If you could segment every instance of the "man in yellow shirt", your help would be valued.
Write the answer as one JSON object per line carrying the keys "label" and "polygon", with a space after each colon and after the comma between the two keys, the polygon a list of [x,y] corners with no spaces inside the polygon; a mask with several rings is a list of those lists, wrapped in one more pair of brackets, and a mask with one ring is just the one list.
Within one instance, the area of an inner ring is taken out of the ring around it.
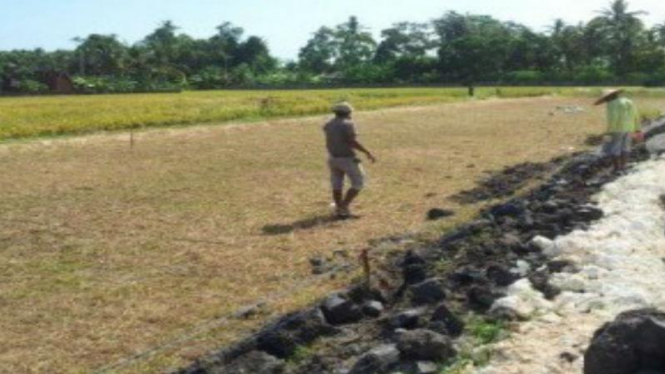
{"label": "man in yellow shirt", "polygon": [[633,134],[640,132],[639,114],[635,105],[631,100],[623,96],[623,90],[611,90],[606,92],[594,105],[600,105],[607,102],[607,130],[608,140],[605,146],[605,152],[611,157],[615,174],[625,169],[628,161],[632,145],[632,140]]}

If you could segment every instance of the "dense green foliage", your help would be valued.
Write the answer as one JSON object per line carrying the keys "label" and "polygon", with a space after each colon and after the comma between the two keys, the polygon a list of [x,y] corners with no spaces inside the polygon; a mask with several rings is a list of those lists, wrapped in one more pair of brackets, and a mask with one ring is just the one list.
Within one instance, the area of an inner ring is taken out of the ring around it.
{"label": "dense green foliage", "polygon": [[400,22],[382,32],[378,42],[354,16],[341,25],[320,27],[300,50],[297,61],[281,63],[271,55],[265,40],[255,36],[244,37],[244,30],[227,23],[220,25],[212,37],[198,40],[179,32],[169,20],[135,45],[125,45],[114,35],[92,35],[74,40],[79,44],[75,50],[47,52],[41,50],[0,52],[0,90],[29,93],[47,92],[43,77],[47,71],[66,72],[73,77],[76,89],[82,92],[125,92],[236,87],[273,87],[331,85],[408,84],[472,84],[485,83],[521,84],[624,84],[665,85],[665,23],[647,28],[640,17],[644,12],[631,10],[625,0],[614,0],[591,21],[574,25],[557,20],[547,32],[538,32],[517,23],[500,21],[489,16],[448,12],[428,23]]}

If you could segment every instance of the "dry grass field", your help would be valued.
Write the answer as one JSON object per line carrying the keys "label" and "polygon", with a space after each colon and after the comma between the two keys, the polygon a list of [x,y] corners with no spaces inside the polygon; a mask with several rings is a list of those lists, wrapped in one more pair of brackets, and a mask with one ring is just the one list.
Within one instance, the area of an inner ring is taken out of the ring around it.
{"label": "dry grass field", "polygon": [[[456,206],[446,197],[469,187],[486,172],[524,161],[541,161],[582,148],[585,137],[603,130],[603,111],[582,98],[543,98],[492,100],[359,112],[355,117],[364,143],[375,152],[380,162],[367,166],[369,186],[359,199],[360,220],[333,222],[328,219],[330,202],[321,129],[325,116],[239,124],[145,131],[135,134],[135,145],[130,150],[128,135],[120,133],[64,139],[27,141],[0,145],[0,367],[2,373],[70,373],[103,371],[129,373],[166,372],[241,336],[270,317],[304,305],[348,281],[354,274],[332,280],[312,277],[308,258],[316,254],[329,255],[337,249],[347,250],[353,256],[373,239],[416,231],[424,240],[475,214],[478,206]],[[424,215],[431,206],[456,209],[456,217],[440,223],[425,223]],[[239,308],[265,298],[266,305],[258,315],[247,320],[228,318]],[[586,111],[571,114],[555,110],[562,105],[581,105]],[[643,106],[663,108],[655,99],[637,100]],[[132,362],[120,361],[149,351]]]}

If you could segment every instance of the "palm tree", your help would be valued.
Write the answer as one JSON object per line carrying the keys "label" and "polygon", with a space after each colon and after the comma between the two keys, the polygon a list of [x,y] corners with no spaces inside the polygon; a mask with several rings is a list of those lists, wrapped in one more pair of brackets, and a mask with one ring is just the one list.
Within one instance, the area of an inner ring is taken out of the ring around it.
{"label": "palm tree", "polygon": [[663,23],[655,25],[653,29],[653,30],[662,46],[665,46],[665,22],[663,22]]}
{"label": "palm tree", "polygon": [[[77,48],[76,52],[78,56],[79,62],[79,72],[78,70],[79,75],[84,76],[85,74],[85,52],[84,48]],[[78,36],[71,39],[71,40],[79,45],[79,47],[84,44],[85,39],[81,37]]]}
{"label": "palm tree", "polygon": [[557,58],[557,68],[561,68],[571,72],[574,67],[589,60],[589,51],[584,44],[584,27],[581,25],[572,25],[566,24],[562,19],[556,19],[553,25],[549,27],[550,33],[550,40],[554,48]]}
{"label": "palm tree", "polygon": [[557,62],[557,69],[561,65],[566,65],[565,46],[564,38],[563,37],[563,33],[566,28],[566,23],[560,18],[555,20],[554,24],[549,28],[550,34],[550,41],[553,47]]}
{"label": "palm tree", "polygon": [[565,21],[559,18],[554,20],[554,24],[550,27],[549,28],[550,31],[552,36],[555,37],[561,34],[561,33],[566,26],[566,25]]}
{"label": "palm tree", "polygon": [[640,41],[640,36],[644,28],[644,24],[639,16],[647,14],[645,11],[628,11],[628,3],[624,0],[616,0],[611,3],[609,8],[601,10],[599,16],[592,20],[592,23],[598,26],[605,36],[608,48],[607,52],[612,63],[612,66],[618,75],[624,75],[631,70],[635,50]]}

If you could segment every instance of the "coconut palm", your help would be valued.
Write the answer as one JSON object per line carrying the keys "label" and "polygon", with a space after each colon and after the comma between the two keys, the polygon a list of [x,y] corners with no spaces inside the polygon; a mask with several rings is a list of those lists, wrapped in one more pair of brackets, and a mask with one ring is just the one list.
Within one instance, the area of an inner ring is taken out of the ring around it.
{"label": "coconut palm", "polygon": [[557,64],[556,68],[564,68],[569,71],[573,70],[574,66],[583,61],[586,51],[583,45],[583,29],[581,26],[569,25],[562,20],[558,18],[550,28],[550,41],[555,52],[557,59],[556,60]]}
{"label": "coconut palm", "polygon": [[611,3],[609,8],[601,10],[599,16],[592,20],[591,24],[599,28],[604,33],[607,48],[607,52],[613,68],[618,75],[624,75],[631,70],[635,51],[640,41],[644,28],[644,24],[639,17],[648,13],[641,11],[628,11],[628,3],[624,0],[616,0]]}
{"label": "coconut palm", "polygon": [[655,25],[653,29],[655,35],[659,41],[661,45],[665,46],[665,22],[663,22],[663,23]]}

